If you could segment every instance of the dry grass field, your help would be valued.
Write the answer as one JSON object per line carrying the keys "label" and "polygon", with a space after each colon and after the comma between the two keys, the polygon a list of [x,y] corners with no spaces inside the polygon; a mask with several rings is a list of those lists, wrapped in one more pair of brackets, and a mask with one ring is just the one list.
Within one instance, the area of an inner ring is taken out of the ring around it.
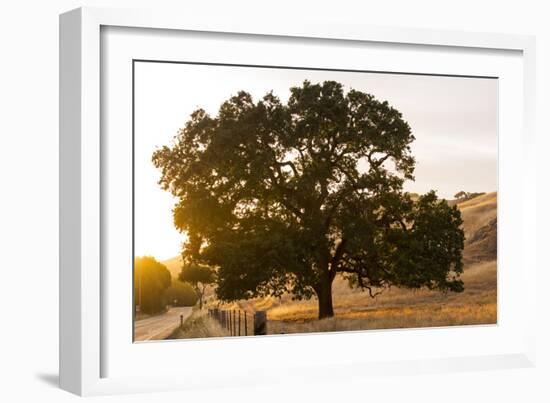
{"label": "dry grass field", "polygon": [[182,328],[178,327],[174,331],[167,339],[186,339],[212,337],[223,337],[230,336],[226,329],[223,329],[219,323],[208,316],[208,310],[204,309],[200,310],[196,307],[195,307],[189,318],[185,322]]}
{"label": "dry grass field", "polygon": [[229,309],[239,308],[251,311],[258,310],[266,310],[268,315],[268,332],[272,334],[310,332],[356,330],[445,326],[452,325],[495,324],[497,319],[496,298],[496,260],[476,264],[467,268],[462,277],[465,283],[465,292],[457,294],[425,290],[407,290],[395,288],[386,291],[372,300],[365,292],[350,289],[345,281],[340,278],[335,280],[333,297],[334,301],[335,317],[317,321],[317,304],[315,300],[303,301],[292,301],[291,297],[258,299],[225,305]]}
{"label": "dry grass field", "polygon": [[[252,312],[256,310],[266,310],[268,317],[268,334],[377,329],[408,328],[460,325],[493,324],[497,322],[497,265],[496,261],[497,193],[485,194],[458,204],[464,221],[465,241],[464,259],[465,267],[462,277],[466,289],[461,293],[444,293],[426,290],[410,290],[394,288],[385,291],[374,299],[370,298],[368,293],[349,288],[347,281],[342,278],[336,278],[333,286],[334,318],[317,320],[317,301],[313,299],[308,301],[293,301],[289,294],[279,298],[267,297],[221,305],[226,309],[242,309]],[[168,262],[164,262],[172,273],[177,272],[180,263],[176,257]],[[200,331],[197,336],[191,331],[179,333],[177,337],[205,337],[208,331]],[[207,307],[220,306],[211,290],[207,298]],[[212,328],[210,336],[224,335]],[[209,322],[208,317],[202,321]]]}

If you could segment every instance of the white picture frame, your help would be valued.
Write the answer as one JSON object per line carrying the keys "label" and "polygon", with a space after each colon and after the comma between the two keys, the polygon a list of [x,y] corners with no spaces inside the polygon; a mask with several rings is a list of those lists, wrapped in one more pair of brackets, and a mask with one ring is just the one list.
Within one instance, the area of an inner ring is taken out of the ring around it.
{"label": "white picture frame", "polygon": [[[193,360],[198,359],[188,354],[194,349],[205,354],[225,354],[227,360],[235,361],[239,354],[256,357],[266,350],[273,351],[273,361],[285,349],[302,352],[308,358],[308,345],[344,341],[352,349],[368,336],[384,343],[400,343],[406,338],[414,342],[438,332],[434,338],[460,337],[467,341],[480,337],[510,337],[494,350],[466,349],[447,354],[420,348],[417,355],[401,356],[399,350],[392,357],[353,357],[347,360],[329,359],[316,363],[310,360],[306,375],[298,359],[276,362],[261,373],[261,363],[231,371],[221,364],[218,371],[210,371],[207,383],[203,376],[208,369],[195,365],[195,373],[185,373],[169,368],[158,377],[148,373],[133,373],[122,365],[114,372],[105,363],[117,352],[119,361],[129,360],[131,354],[140,354],[140,359],[147,360],[154,354],[160,357],[175,349],[174,343],[153,343],[139,349],[115,343],[105,328],[110,307],[104,280],[108,275],[101,269],[107,267],[101,211],[105,202],[102,195],[109,172],[105,170],[103,152],[108,141],[102,142],[101,132],[105,130],[102,113],[102,94],[110,89],[102,87],[102,28],[109,27],[156,30],[250,36],[257,40],[288,40],[307,44],[311,41],[328,41],[334,47],[350,44],[372,43],[429,48],[437,51],[464,50],[477,54],[505,51],[515,52],[515,61],[508,75],[522,85],[514,87],[520,94],[521,113],[517,120],[519,132],[506,144],[500,144],[506,157],[506,147],[520,147],[525,168],[503,179],[524,189],[534,188],[534,138],[535,40],[529,36],[373,27],[310,21],[300,23],[230,19],[218,20],[144,10],[121,10],[97,8],[81,8],[61,15],[60,20],[60,383],[62,388],[80,395],[89,395],[254,384],[265,382],[295,382],[295,377],[317,379],[328,377],[327,368],[337,368],[338,378],[385,373],[391,375],[430,372],[527,367],[535,364],[535,349],[535,284],[526,281],[519,291],[524,313],[520,323],[515,319],[507,323],[515,328],[513,335],[506,333],[506,323],[479,331],[466,328],[449,330],[437,329],[391,332],[355,332],[345,335],[330,335],[311,343],[309,335],[231,340],[232,350],[224,350],[226,340],[186,341],[176,347]],[[536,232],[535,201],[533,193],[519,192],[503,200],[499,190],[499,260],[502,248],[517,265],[508,272],[519,278],[535,278],[537,268],[535,243],[527,241],[526,234]],[[500,218],[507,208],[517,216],[505,229],[514,230],[516,239],[521,241],[513,252],[502,247]],[[500,160],[501,181],[512,161]],[[499,294],[499,307],[507,306]]]}

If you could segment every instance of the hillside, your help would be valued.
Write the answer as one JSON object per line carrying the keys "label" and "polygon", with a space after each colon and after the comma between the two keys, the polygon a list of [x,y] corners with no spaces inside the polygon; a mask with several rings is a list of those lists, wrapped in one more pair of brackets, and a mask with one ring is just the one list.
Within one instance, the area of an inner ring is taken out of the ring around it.
{"label": "hillside", "polygon": [[181,272],[182,260],[181,256],[176,256],[174,257],[169,259],[161,262],[167,267],[167,268],[170,272],[173,278],[177,280],[180,270]]}
{"label": "hillside", "polygon": [[472,264],[480,262],[496,260],[497,254],[497,192],[492,192],[477,197],[458,204],[460,210],[464,221],[463,227],[465,232],[465,239],[464,260],[466,267]]}

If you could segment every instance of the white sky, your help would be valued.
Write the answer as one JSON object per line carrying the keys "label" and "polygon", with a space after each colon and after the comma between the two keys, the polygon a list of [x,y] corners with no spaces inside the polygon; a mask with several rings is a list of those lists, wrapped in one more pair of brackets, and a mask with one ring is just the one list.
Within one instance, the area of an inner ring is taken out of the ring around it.
{"label": "white sky", "polygon": [[497,166],[498,80],[491,79],[400,75],[373,73],[358,73],[194,65],[153,63],[135,63],[135,256],[150,255],[162,260],[178,255],[184,238],[173,226],[172,211],[175,200],[169,193],[161,190],[157,183],[160,175],[151,162],[152,153],[160,146],[170,144],[178,129],[184,126],[191,112],[200,107],[212,115],[216,115],[219,105],[240,90],[248,91],[256,100],[271,90],[284,102],[288,99],[290,87],[300,85],[306,78],[314,83],[333,79],[343,84],[346,90],[352,88],[373,94],[380,100],[386,100],[403,114],[403,118],[408,122],[416,139],[410,148],[417,161],[415,172],[416,181],[405,184],[406,191],[422,193],[434,188],[440,197],[451,198],[457,191],[488,192],[497,190]]}

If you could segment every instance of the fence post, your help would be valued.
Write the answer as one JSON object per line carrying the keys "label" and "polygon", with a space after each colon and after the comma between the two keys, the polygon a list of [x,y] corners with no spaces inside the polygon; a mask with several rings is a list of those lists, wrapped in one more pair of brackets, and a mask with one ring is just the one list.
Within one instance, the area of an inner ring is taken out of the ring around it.
{"label": "fence post", "polygon": [[245,336],[247,336],[247,313],[248,312],[244,311],[244,326]]}
{"label": "fence post", "polygon": [[242,311],[238,310],[238,336],[241,336],[241,312]]}
{"label": "fence post", "polygon": [[258,311],[254,313],[254,335],[266,335],[267,333],[267,318],[266,311]]}
{"label": "fence post", "polygon": [[183,328],[183,316],[181,313],[180,318],[180,328]]}

